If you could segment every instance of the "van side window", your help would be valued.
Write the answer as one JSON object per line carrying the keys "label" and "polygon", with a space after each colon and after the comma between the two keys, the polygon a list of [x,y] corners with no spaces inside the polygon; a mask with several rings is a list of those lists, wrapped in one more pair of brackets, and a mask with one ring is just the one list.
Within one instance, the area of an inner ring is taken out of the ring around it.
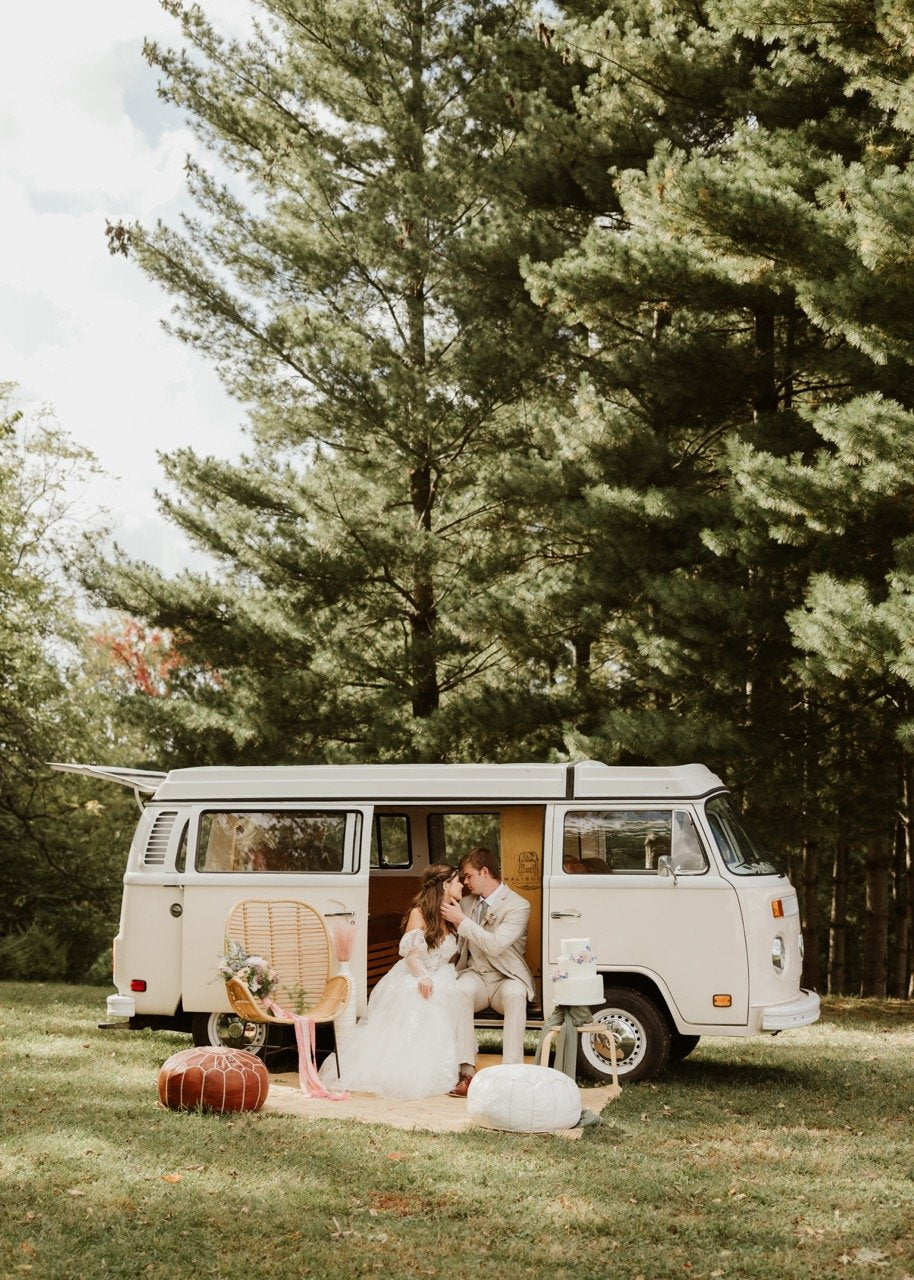
{"label": "van side window", "polygon": [[341,872],[344,865],[346,814],[339,812],[250,811],[238,812],[205,812],[201,817],[200,834],[196,858],[196,870],[206,872],[295,872],[326,873]]}
{"label": "van side window", "polygon": [[671,811],[616,810],[569,812],[564,816],[563,869],[566,873],[592,875],[619,873],[634,874],[656,874],[658,857],[671,853],[672,837],[672,815]]}
{"label": "van side window", "polygon": [[500,816],[499,812],[477,813],[433,813],[428,815],[428,847],[430,864],[448,864],[457,866],[461,857],[472,848],[482,845],[491,849],[500,857]]}
{"label": "van side window", "polygon": [[412,858],[408,817],[404,815],[376,814],[373,821],[370,863],[371,868],[404,868],[412,865]]}

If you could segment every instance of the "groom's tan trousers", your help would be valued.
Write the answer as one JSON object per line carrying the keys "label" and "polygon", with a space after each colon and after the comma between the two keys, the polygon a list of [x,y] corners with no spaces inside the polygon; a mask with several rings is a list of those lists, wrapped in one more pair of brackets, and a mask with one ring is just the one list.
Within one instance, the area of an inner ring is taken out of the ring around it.
{"label": "groom's tan trousers", "polygon": [[478,1047],[474,1027],[474,1013],[489,1006],[504,1016],[503,1040],[503,1063],[523,1063],[523,1041],[526,1024],[527,994],[524,984],[519,980],[494,972],[484,976],[472,970],[463,970],[457,978],[458,1010],[457,1043],[458,1060],[462,1068],[474,1066]]}

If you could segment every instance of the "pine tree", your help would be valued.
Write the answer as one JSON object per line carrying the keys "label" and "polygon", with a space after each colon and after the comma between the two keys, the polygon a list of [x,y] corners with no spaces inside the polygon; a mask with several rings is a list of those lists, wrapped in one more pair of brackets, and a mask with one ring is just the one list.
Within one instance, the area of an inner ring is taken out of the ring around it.
{"label": "pine tree", "polygon": [[[249,408],[253,449],[237,466],[183,451],[166,462],[173,493],[165,509],[219,564],[219,574],[168,582],[149,568],[124,564],[95,580],[109,603],[176,631],[181,652],[191,661],[175,705],[185,713],[175,740],[215,758],[316,758],[333,753],[434,758],[459,753],[472,720],[460,701],[495,693],[491,676],[508,679],[505,654],[486,621],[493,584],[479,569],[504,561],[495,485],[504,457],[524,439],[522,401],[538,382],[547,320],[522,289],[520,256],[549,259],[563,247],[582,185],[560,145],[542,153],[535,125],[570,95],[569,74],[549,53],[545,27],[537,40],[528,8],[490,2],[263,0],[264,25],[247,45],[220,39],[198,8],[166,5],[180,20],[189,53],[149,46],[147,56],[164,73],[164,95],[184,109],[230,178],[223,183],[193,164],[188,179],[201,216],[177,230],[114,227],[113,250],[126,250],[176,298],[173,330],[215,359],[229,389]],[[219,687],[195,687],[194,662],[219,671]],[[511,740],[506,725],[492,726],[490,751]]]}
{"label": "pine tree", "polygon": [[[574,568],[548,585],[565,648],[570,684],[580,689],[570,743],[601,758],[668,760],[695,755],[722,769],[806,881],[806,928],[825,943],[818,915],[826,895],[816,865],[836,841],[854,840],[860,863],[868,839],[890,843],[900,767],[891,745],[906,659],[908,511],[903,422],[885,423],[884,404],[905,417],[910,400],[906,160],[910,150],[897,83],[910,73],[905,21],[894,12],[876,22],[851,6],[815,7],[801,17],[782,4],[572,8],[563,39],[588,59],[593,72],[580,100],[585,137],[632,138],[631,163],[618,162],[614,197],[573,252],[527,271],[531,291],[568,327],[581,376],[519,483],[531,527],[543,527],[540,556]],[[860,640],[844,647],[847,673],[814,680],[811,655],[841,666],[835,619]],[[879,607],[871,591],[894,568],[895,591]],[[854,726],[841,764],[836,733],[849,716]],[[849,431],[844,462],[837,465],[834,432]],[[891,668],[877,712],[866,701]],[[535,475],[544,477],[548,501],[537,509]],[[837,516],[843,529],[838,542],[826,532]],[[843,571],[820,576],[838,554]],[[848,826],[835,829],[840,797]]]}

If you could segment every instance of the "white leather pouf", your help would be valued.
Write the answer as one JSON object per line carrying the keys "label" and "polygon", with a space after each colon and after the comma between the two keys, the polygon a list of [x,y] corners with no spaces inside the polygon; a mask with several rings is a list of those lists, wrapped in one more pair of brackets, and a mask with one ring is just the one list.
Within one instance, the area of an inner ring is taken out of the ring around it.
{"label": "white leather pouf", "polygon": [[568,1075],[550,1068],[523,1064],[510,1064],[486,1068],[476,1074],[472,1079],[467,1096],[467,1113],[470,1119],[484,1127],[522,1133],[535,1133],[572,1128],[577,1125],[581,1114],[581,1096],[577,1085]]}

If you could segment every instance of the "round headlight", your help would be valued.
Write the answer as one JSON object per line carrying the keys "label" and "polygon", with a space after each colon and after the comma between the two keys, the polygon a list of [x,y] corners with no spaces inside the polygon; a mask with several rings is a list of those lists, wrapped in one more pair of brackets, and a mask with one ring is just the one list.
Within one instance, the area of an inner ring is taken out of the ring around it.
{"label": "round headlight", "polygon": [[779,935],[774,940],[772,947],[771,958],[774,969],[779,973],[783,973],[786,963],[786,946],[783,936]]}

